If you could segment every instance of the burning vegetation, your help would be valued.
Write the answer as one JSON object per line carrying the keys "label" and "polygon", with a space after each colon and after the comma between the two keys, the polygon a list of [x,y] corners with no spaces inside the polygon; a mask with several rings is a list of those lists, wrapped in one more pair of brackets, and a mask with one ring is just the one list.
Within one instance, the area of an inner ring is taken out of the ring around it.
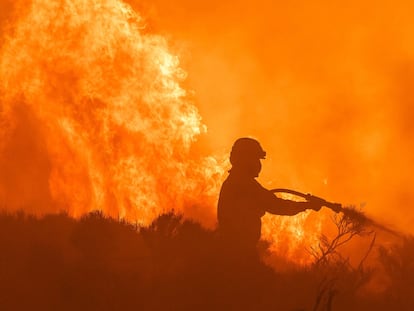
{"label": "burning vegetation", "polygon": [[[2,176],[0,188],[0,198],[10,208],[27,208],[34,203],[54,202],[54,208],[67,210],[71,215],[79,216],[88,211],[99,209],[115,217],[124,217],[147,224],[161,212],[160,206],[171,207],[181,211],[185,204],[191,206],[204,201],[208,207],[215,191],[220,168],[215,159],[189,154],[191,144],[204,129],[198,111],[186,96],[186,91],[178,84],[186,75],[178,66],[178,58],[169,52],[165,38],[145,32],[141,17],[121,1],[35,1],[27,2],[5,38],[0,57],[2,107],[1,111],[2,129]],[[207,223],[212,210],[202,212]],[[43,166],[37,167],[30,159],[40,160]]]}

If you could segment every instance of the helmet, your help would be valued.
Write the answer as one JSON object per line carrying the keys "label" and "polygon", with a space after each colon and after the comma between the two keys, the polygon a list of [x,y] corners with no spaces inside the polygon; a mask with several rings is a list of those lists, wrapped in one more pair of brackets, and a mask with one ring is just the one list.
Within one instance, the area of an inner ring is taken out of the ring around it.
{"label": "helmet", "polygon": [[230,161],[233,165],[237,163],[245,162],[246,160],[250,160],[265,159],[266,153],[263,149],[258,141],[252,138],[245,137],[237,139],[233,145],[230,156]]}

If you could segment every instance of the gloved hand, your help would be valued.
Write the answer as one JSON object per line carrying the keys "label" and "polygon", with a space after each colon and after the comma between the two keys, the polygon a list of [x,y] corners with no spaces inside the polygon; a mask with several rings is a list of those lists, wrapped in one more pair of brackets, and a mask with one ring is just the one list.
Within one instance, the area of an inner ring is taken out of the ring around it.
{"label": "gloved hand", "polygon": [[326,205],[326,201],[320,198],[309,195],[307,199],[307,200],[309,204],[309,208],[315,210],[315,211],[319,211],[322,207]]}

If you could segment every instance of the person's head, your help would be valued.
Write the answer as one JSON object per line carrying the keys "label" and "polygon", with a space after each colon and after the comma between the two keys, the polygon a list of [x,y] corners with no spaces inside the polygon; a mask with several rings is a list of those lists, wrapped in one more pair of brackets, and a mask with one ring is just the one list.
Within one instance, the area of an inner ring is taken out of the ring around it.
{"label": "person's head", "polygon": [[237,139],[233,145],[230,156],[230,161],[232,165],[232,170],[240,172],[250,177],[258,177],[261,170],[261,164],[260,159],[265,159],[266,153],[263,149],[258,141],[254,139],[245,137]]}

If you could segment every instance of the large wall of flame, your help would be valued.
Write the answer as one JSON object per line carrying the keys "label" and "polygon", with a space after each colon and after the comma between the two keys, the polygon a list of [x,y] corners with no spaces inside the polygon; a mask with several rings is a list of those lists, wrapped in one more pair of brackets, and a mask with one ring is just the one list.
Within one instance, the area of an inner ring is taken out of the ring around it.
{"label": "large wall of flame", "polygon": [[197,2],[185,0],[174,1],[156,0],[144,6],[160,32],[169,33],[182,44],[184,66],[190,73],[189,84],[197,93],[197,101],[205,121],[209,127],[208,142],[213,149],[227,151],[236,137],[250,135],[259,138],[268,153],[260,180],[267,185],[290,187],[315,193],[335,201],[355,204],[366,203],[366,212],[395,226],[412,232],[414,195],[412,188],[414,178],[411,169],[414,158],[413,92],[414,74],[414,26],[412,22],[413,2],[355,1],[340,2],[314,1],[219,1]]}
{"label": "large wall of flame", "polygon": [[163,211],[174,209],[214,224],[214,200],[221,170],[214,158],[201,156],[198,152],[190,150],[193,142],[205,129],[198,111],[181,85],[186,73],[179,67],[178,58],[170,52],[166,40],[161,36],[148,33],[139,14],[126,4],[117,0],[95,1],[85,0],[35,0],[18,2],[3,25],[4,32],[0,54],[1,129],[0,136],[0,203],[8,209],[22,209],[37,213],[65,210],[75,217],[97,209],[115,217],[124,217],[142,224],[148,224]]}

